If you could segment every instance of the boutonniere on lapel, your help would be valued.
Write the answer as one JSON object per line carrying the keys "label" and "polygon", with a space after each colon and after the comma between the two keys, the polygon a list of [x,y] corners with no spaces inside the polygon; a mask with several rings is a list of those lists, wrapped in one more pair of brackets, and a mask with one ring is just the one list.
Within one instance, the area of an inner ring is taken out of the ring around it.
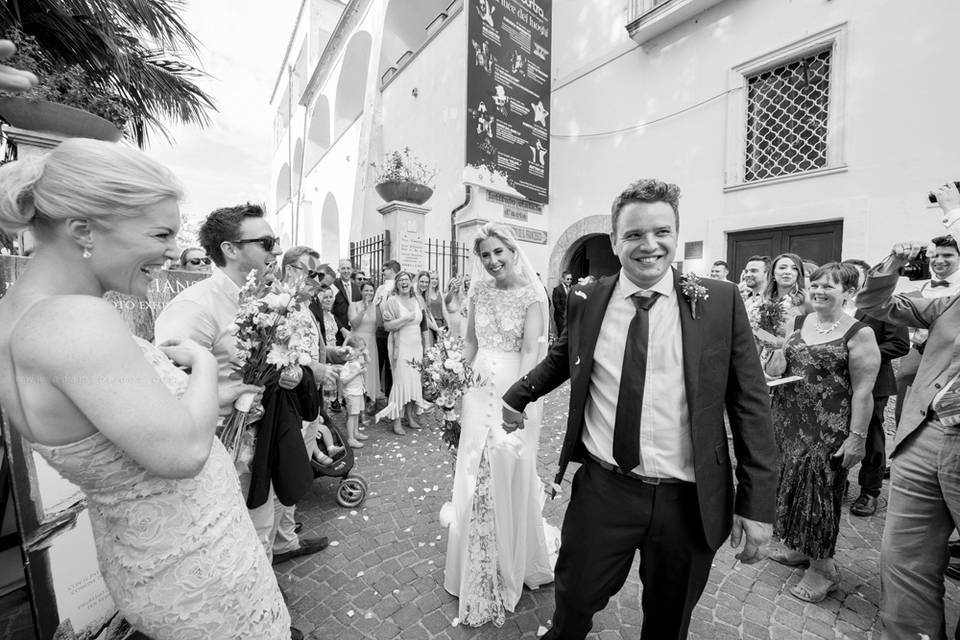
{"label": "boutonniere on lapel", "polygon": [[710,297],[707,288],[701,284],[700,278],[695,273],[687,273],[680,276],[680,284],[682,293],[690,303],[692,316],[695,320],[699,318],[699,314],[698,303],[706,300]]}

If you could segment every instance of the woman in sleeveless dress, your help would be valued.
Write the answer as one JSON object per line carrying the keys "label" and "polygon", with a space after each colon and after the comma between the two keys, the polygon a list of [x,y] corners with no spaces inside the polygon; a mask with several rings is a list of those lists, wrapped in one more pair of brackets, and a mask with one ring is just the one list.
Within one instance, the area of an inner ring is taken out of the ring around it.
{"label": "woman in sleeveless dress", "polygon": [[525,428],[508,434],[501,427],[501,397],[507,388],[540,360],[546,349],[547,309],[546,294],[509,231],[499,225],[488,224],[482,227],[473,249],[487,275],[473,277],[464,357],[487,383],[463,396],[461,436],[457,454],[452,501],[442,507],[441,522],[449,527],[444,585],[447,591],[459,598],[459,618],[463,625],[480,626],[488,622],[502,627],[507,611],[512,612],[520,598],[524,584],[531,588],[552,582],[560,531],[547,525],[541,514],[545,495],[536,467],[541,414],[539,403],[528,408]]}
{"label": "woman in sleeveless dress", "polygon": [[[0,301],[0,401],[14,428],[61,474],[85,492],[101,573],[119,611],[134,627],[154,640],[193,638],[290,639],[290,619],[273,574],[244,505],[232,460],[215,436],[218,408],[217,363],[211,354],[192,341],[155,347],[132,336],[118,312],[101,298],[106,290],[143,296],[165,261],[176,259],[181,190],[170,172],[141,152],[125,145],[71,138],[46,155],[0,166],[0,227],[10,233],[30,228],[38,244],[28,269]],[[176,367],[190,367],[189,376]]]}
{"label": "woman in sleeveless dress", "polygon": [[466,321],[467,305],[466,296],[463,286],[464,279],[460,277],[453,277],[448,284],[447,291],[444,300],[444,305],[446,313],[448,332],[451,337],[463,337],[466,326]]}
{"label": "woman in sleeveless dress", "polygon": [[380,391],[379,377],[378,373],[380,369],[376,343],[376,308],[373,302],[375,288],[372,282],[366,280],[361,287],[362,300],[351,303],[348,312],[352,335],[362,338],[365,342],[368,361],[364,379],[368,408],[379,397]]}
{"label": "woman in sleeveless dress", "polygon": [[382,306],[384,328],[390,333],[389,349],[393,379],[388,405],[375,415],[376,422],[384,418],[392,420],[394,433],[404,436],[405,432],[401,424],[401,416],[405,417],[409,428],[420,429],[415,415],[416,407],[423,402],[420,374],[409,362],[414,359],[423,360],[423,334],[426,330],[423,310],[413,290],[413,276],[407,272],[401,272],[396,276],[394,290]]}
{"label": "woman in sleeveless dress", "polygon": [[797,329],[787,338],[781,354],[775,353],[768,365],[768,374],[801,375],[804,380],[775,387],[772,401],[773,422],[780,453],[778,496],[774,532],[787,550],[770,554],[773,560],[791,566],[810,565],[800,582],[790,590],[793,595],[803,601],[818,602],[839,585],[839,571],[833,559],[839,528],[842,498],[845,490],[847,470],[863,459],[867,428],[873,408],[872,391],[880,363],[880,356],[873,330],[843,312],[844,302],[856,294],[859,274],[853,265],[829,263],[811,273],[810,298],[814,313],[796,320]]}

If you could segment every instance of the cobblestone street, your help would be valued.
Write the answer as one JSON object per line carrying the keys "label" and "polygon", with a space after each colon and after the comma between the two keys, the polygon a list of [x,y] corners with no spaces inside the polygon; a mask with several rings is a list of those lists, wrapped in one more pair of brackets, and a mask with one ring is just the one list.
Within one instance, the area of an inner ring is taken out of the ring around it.
{"label": "cobblestone street", "polygon": [[[452,457],[442,448],[435,420],[432,428],[397,437],[383,424],[367,426],[367,446],[359,451],[354,471],[366,477],[370,491],[367,502],[358,510],[341,509],[334,501],[337,479],[321,477],[297,510],[306,536],[326,535],[332,542],[326,551],[276,566],[280,583],[287,595],[294,624],[315,640],[393,639],[408,640],[534,639],[540,627],[547,627],[553,612],[553,587],[525,592],[514,614],[508,616],[504,626],[472,629],[451,625],[457,614],[457,601],[442,588],[446,536],[437,519],[439,508],[449,498],[453,469]],[[799,580],[800,572],[768,561],[750,567],[735,563],[733,550],[725,545],[717,555],[706,591],[695,611],[690,634],[691,640],[769,639],[773,640],[862,639],[878,638],[879,548],[886,500],[875,518],[851,517],[845,503],[837,556],[843,579],[841,589],[816,606],[793,598],[787,590]],[[635,566],[625,587],[596,618],[591,640],[631,640],[639,637],[641,589]],[[540,475],[547,480],[554,475],[566,417],[567,385],[547,398],[540,452]],[[0,599],[0,638],[33,639],[30,611],[22,591]],[[960,590],[955,582],[947,580],[947,621],[951,632],[960,612]],[[550,523],[560,526],[567,500],[548,501],[544,513]],[[571,472],[563,487],[568,498]],[[338,424],[344,414],[332,414]]]}
{"label": "cobblestone street", "polygon": [[[399,638],[403,640],[438,639],[536,638],[539,627],[547,627],[553,611],[553,587],[525,592],[514,614],[508,615],[505,626],[470,629],[451,625],[457,614],[457,601],[442,588],[446,536],[436,517],[442,504],[449,498],[453,469],[452,457],[441,448],[439,431],[427,429],[395,437],[383,423],[365,428],[371,439],[358,455],[355,471],[365,477],[371,490],[365,506],[353,511],[339,508],[334,501],[335,479],[320,479],[297,511],[308,535],[328,535],[333,542],[326,551],[276,567],[283,587],[287,593],[294,624],[315,639]],[[750,567],[735,563],[734,552],[726,545],[717,555],[708,585],[694,615],[690,637],[697,640],[750,639],[867,639],[878,637],[879,554],[885,499],[876,517],[860,518],[849,515],[848,504],[857,494],[855,486],[844,508],[837,558],[843,578],[842,588],[818,606],[801,602],[788,593],[802,572],[767,561]],[[592,638],[610,640],[638,638],[641,623],[639,578],[635,567],[626,586],[596,618]],[[546,480],[554,475],[566,417],[567,385],[547,398],[540,450],[540,476]],[[947,581],[948,628],[952,630],[960,608],[960,593],[955,582]],[[567,504],[565,498],[546,503],[545,515],[550,523],[559,526]],[[570,472],[563,486],[568,499]]]}

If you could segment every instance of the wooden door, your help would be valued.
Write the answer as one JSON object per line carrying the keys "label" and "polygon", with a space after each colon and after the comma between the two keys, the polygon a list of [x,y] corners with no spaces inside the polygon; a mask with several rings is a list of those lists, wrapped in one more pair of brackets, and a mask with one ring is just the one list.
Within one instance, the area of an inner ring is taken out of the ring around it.
{"label": "wooden door", "polygon": [[772,258],[781,253],[794,253],[819,265],[832,261],[841,261],[843,221],[832,221],[831,222],[760,229],[729,233],[728,240],[727,261],[730,268],[730,279],[736,281],[745,265],[748,257],[755,255],[767,256]]}

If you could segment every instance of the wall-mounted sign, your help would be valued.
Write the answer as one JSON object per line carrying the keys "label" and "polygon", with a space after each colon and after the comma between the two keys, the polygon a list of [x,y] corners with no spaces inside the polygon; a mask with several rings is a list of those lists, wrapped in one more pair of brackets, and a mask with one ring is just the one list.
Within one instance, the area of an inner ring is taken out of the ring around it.
{"label": "wall-mounted sign", "polygon": [[551,0],[467,0],[468,19],[467,128],[466,162],[468,170],[488,176],[484,183],[537,203],[548,203],[550,127]]}
{"label": "wall-mounted sign", "polygon": [[693,242],[688,242],[684,243],[684,260],[699,259],[703,259],[703,241],[695,241]]}
{"label": "wall-mounted sign", "polygon": [[546,231],[539,230],[512,224],[504,223],[504,226],[508,227],[513,233],[515,237],[518,241],[522,241],[539,244],[547,244],[548,240],[548,235]]}

